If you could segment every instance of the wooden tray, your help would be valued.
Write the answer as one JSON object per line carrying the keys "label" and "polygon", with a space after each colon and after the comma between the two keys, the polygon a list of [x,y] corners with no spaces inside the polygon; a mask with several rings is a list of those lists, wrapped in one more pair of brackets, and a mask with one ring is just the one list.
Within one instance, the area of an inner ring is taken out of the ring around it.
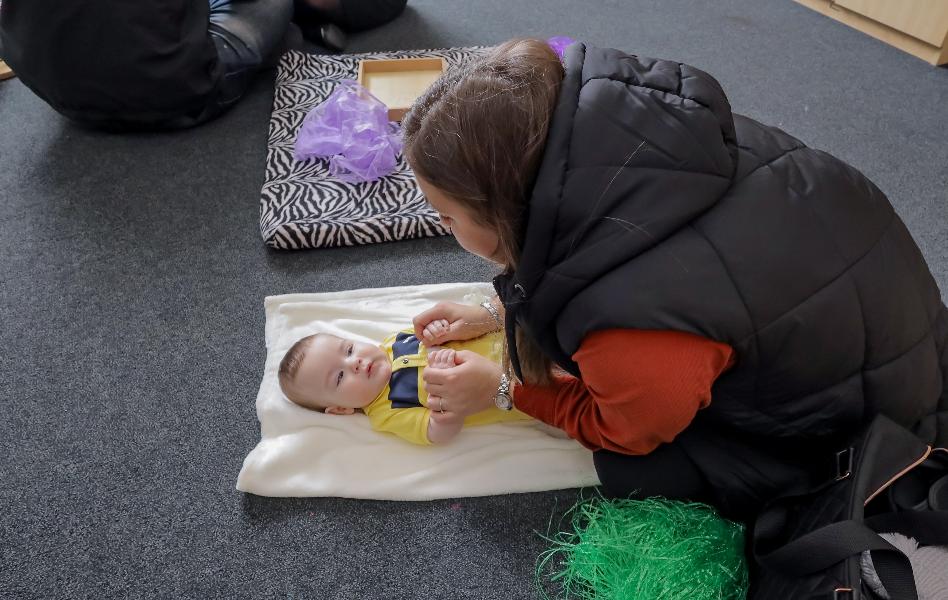
{"label": "wooden tray", "polygon": [[441,58],[405,58],[397,59],[362,60],[359,65],[358,82],[388,107],[388,118],[392,121],[400,121],[413,103],[445,70],[445,61]]}
{"label": "wooden tray", "polygon": [[1,58],[0,60],[0,81],[14,77],[14,74],[12,70]]}

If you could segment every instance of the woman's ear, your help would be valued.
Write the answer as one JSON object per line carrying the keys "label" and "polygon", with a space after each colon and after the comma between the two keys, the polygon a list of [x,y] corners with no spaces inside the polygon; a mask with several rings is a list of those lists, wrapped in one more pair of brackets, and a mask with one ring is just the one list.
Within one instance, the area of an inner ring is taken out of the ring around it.
{"label": "woman's ear", "polygon": [[342,415],[349,415],[354,414],[354,409],[350,407],[331,406],[324,409],[325,414]]}

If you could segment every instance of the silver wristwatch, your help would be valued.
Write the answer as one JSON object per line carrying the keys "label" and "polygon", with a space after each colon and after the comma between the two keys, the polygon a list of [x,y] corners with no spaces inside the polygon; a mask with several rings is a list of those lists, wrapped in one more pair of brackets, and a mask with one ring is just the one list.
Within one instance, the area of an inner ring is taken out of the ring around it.
{"label": "silver wristwatch", "polygon": [[502,373],[500,383],[496,394],[494,400],[496,407],[502,410],[508,411],[513,409],[513,399],[510,390],[510,380],[506,373]]}

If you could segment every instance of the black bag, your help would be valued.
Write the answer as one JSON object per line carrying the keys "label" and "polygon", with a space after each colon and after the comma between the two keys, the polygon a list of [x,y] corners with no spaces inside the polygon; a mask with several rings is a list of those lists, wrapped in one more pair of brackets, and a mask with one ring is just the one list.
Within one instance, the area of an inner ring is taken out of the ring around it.
{"label": "black bag", "polygon": [[834,474],[823,484],[811,489],[801,488],[770,503],[762,512],[754,524],[751,535],[756,571],[749,596],[754,600],[871,600],[877,597],[863,580],[860,562],[863,551],[870,551],[873,565],[891,600],[918,600],[911,564],[906,556],[878,534],[896,532],[915,538],[922,545],[948,545],[948,450],[929,446],[903,427],[880,415],[846,448],[836,454]]}

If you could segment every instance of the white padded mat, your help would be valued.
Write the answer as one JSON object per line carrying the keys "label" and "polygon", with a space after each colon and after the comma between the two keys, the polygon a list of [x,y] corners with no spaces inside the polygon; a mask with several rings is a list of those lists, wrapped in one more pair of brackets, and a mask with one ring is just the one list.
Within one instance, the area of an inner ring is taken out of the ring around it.
{"label": "white padded mat", "polygon": [[357,290],[317,294],[291,294],[265,298],[267,358],[256,404],[262,439],[245,459],[237,481],[237,490],[268,496],[331,496],[368,499],[423,500],[539,491],[598,485],[591,452],[555,429],[538,422],[505,423],[466,428],[447,445],[428,447],[416,446],[388,434],[372,431],[365,415],[337,416],[308,411],[287,401],[280,390],[276,375],[282,355],[297,339],[317,331],[377,342],[392,332],[410,325],[412,317],[441,300],[479,303],[493,291],[487,283],[458,283]]}

